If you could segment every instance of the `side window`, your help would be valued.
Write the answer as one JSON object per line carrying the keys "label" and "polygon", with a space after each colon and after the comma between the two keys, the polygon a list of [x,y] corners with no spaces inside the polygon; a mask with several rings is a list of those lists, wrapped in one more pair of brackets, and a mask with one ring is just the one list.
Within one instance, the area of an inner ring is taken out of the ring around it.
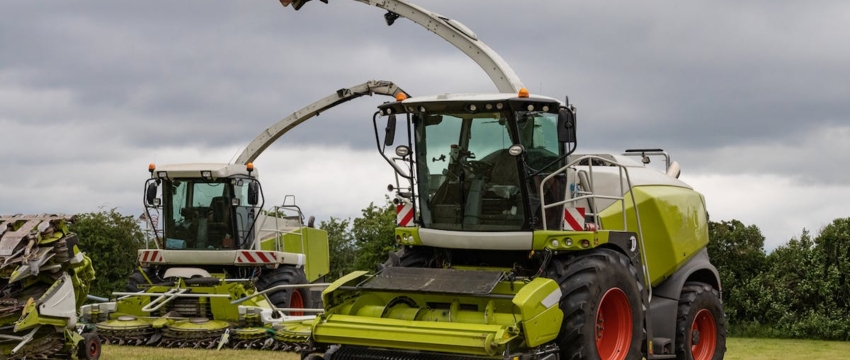
{"label": "side window", "polygon": [[[529,166],[535,169],[539,169],[555,161],[560,155],[560,145],[557,138],[557,115],[549,113],[525,112],[519,112],[517,115],[517,124],[520,137],[520,141],[526,149]],[[558,168],[558,164],[553,164],[548,170],[553,171]]]}
{"label": "side window", "polygon": [[441,121],[432,125],[426,125],[426,146],[427,152],[425,161],[427,163],[429,175],[442,176],[447,169],[449,164],[454,155],[456,158],[456,147],[458,144],[460,131],[462,124],[462,120],[452,116],[442,116]]}
{"label": "side window", "polygon": [[188,183],[186,182],[177,182],[175,181],[172,185],[172,218],[175,223],[182,221],[183,217],[182,212],[186,205],[186,199],[187,195]]}

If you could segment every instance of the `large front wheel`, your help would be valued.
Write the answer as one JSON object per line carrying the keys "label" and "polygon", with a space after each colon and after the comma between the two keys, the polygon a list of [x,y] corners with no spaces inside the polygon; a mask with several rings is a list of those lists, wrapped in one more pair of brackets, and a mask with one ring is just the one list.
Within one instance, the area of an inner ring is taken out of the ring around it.
{"label": "large front wheel", "polygon": [[606,249],[597,249],[565,259],[555,260],[553,277],[559,282],[562,292],[560,306],[564,313],[564,319],[561,330],[556,341],[561,350],[561,359],[602,360],[638,360],[642,358],[641,348],[644,337],[644,313],[641,298],[642,289],[636,268],[632,266],[627,257],[615,251]]}

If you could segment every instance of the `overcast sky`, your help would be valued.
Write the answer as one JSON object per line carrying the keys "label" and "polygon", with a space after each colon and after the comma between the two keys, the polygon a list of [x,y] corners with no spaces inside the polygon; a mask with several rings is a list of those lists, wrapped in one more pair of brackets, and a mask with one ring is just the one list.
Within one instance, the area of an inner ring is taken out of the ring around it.
{"label": "overcast sky", "polygon": [[[492,92],[496,89],[479,67],[449,44],[405,19],[388,28],[379,9],[348,0],[312,1],[297,12],[274,1],[3,1],[0,11],[0,214],[43,212],[87,212],[113,208],[134,217],[141,213],[142,190],[148,163],[229,162],[263,129],[298,109],[341,88],[375,79],[392,80],[414,96],[450,92]],[[594,1],[418,0],[417,4],[463,22],[512,66],[532,93],[570,99],[579,109],[579,152],[615,152],[638,147],[664,148],[682,165],[683,179],[705,195],[712,220],[736,219],[761,227],[769,250],[808,229],[816,231],[838,217],[850,217],[850,49],[850,1]],[[393,173],[375,150],[370,116],[384,98],[360,99],[329,111],[286,134],[256,161],[268,202],[278,203],[292,193],[306,213],[319,219],[355,217],[371,201],[382,202]]]}

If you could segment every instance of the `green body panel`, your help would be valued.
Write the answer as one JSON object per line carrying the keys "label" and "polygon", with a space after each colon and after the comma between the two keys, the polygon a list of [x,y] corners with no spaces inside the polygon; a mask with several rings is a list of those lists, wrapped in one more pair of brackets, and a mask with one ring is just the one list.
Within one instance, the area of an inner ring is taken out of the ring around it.
{"label": "green body panel", "polygon": [[590,231],[576,231],[540,230],[533,233],[533,250],[540,250],[546,249],[564,251],[578,251],[591,249],[603,244],[607,243],[610,235],[610,231],[600,231],[596,232]]}
{"label": "green body panel", "polygon": [[526,342],[526,346],[533,347],[541,345],[555,339],[559,332],[564,315],[558,305],[561,296],[560,287],[555,281],[545,278],[535,278],[520,290],[512,301],[520,311],[520,313],[525,320],[521,321],[523,331]]}
{"label": "green body panel", "polygon": [[[703,197],[698,192],[686,188],[670,186],[640,186],[632,189],[638,209],[651,283],[655,286],[671,275],[687,260],[708,244],[708,220]],[[619,201],[600,212],[602,227],[606,229],[623,229],[622,203]],[[631,201],[631,193],[626,193],[625,198],[629,231],[638,232],[638,226],[635,215],[634,206]]]}
{"label": "green body panel", "polygon": [[563,316],[558,304],[561,289],[552,279],[538,278],[529,282],[504,280],[498,283],[490,293],[474,295],[416,292],[399,292],[351,288],[369,278],[366,272],[360,271],[349,274],[335,282],[323,292],[326,313],[317,317],[313,325],[313,338],[319,343],[330,343],[488,356],[502,353],[506,348],[533,347],[553,340],[558,333]]}
{"label": "green body panel", "polygon": [[108,315],[112,319],[116,319],[121,316],[131,315],[137,318],[152,321],[159,317],[141,310],[160,294],[176,288],[189,288],[191,294],[223,294],[231,296],[227,298],[217,297],[199,298],[200,303],[209,302],[211,314],[207,315],[209,319],[231,322],[239,322],[238,306],[255,306],[267,308],[271,307],[264,297],[260,296],[252,298],[238,305],[230,304],[232,300],[238,299],[253,293],[253,288],[249,288],[238,282],[227,282],[212,286],[187,286],[181,282],[173,286],[152,286],[147,289],[145,294],[128,297],[116,302],[116,311]]}
{"label": "green body panel", "polygon": [[327,232],[323,230],[309,227],[302,227],[293,231],[285,233],[276,238],[269,238],[261,242],[261,250],[276,250],[275,241],[279,241],[280,251],[294,253],[305,254],[306,258],[306,262],[304,265],[305,274],[309,282],[313,282],[329,272],[329,249]]}
{"label": "green body panel", "polygon": [[401,245],[423,245],[419,236],[419,227],[396,227],[395,230],[396,242]]}

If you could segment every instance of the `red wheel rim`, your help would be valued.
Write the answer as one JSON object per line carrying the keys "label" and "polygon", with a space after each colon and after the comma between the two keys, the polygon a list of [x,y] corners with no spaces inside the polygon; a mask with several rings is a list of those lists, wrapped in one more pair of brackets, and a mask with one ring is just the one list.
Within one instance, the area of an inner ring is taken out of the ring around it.
{"label": "red wheel rim", "polygon": [[624,360],[628,354],[631,343],[633,323],[632,320],[632,314],[628,299],[625,293],[620,288],[612,288],[605,293],[602,298],[599,305],[596,316],[595,331],[596,347],[600,360]]}
{"label": "red wheel rim", "polygon": [[695,316],[691,327],[690,338],[692,358],[695,360],[711,360],[715,353],[717,340],[717,333],[715,320],[711,312],[706,309],[701,309]]}
{"label": "red wheel rim", "polygon": [[[290,298],[290,308],[297,308],[304,309],[304,302],[300,292],[297,290],[293,290],[292,294]],[[302,316],[305,314],[300,311],[294,311],[289,314],[295,316]]]}
{"label": "red wheel rim", "polygon": [[96,358],[99,353],[99,346],[95,341],[91,341],[88,346],[88,353],[90,358]]}

